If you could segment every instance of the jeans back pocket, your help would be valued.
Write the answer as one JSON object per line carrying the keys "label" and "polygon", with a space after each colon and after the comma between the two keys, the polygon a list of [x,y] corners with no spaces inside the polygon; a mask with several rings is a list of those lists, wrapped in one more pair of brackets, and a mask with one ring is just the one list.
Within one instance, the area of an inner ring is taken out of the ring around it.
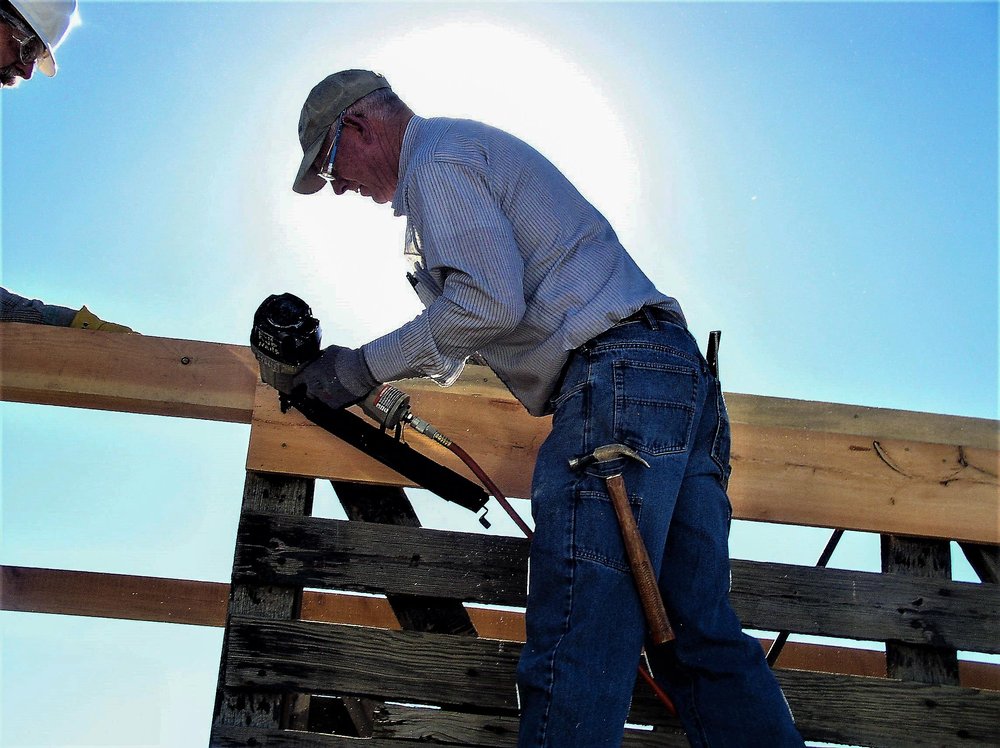
{"label": "jeans back pocket", "polygon": [[613,369],[615,399],[614,404],[614,436],[617,441],[625,444],[640,452],[653,456],[659,456],[687,451],[691,439],[698,392],[698,371],[693,367],[677,364],[622,359],[614,362]]}

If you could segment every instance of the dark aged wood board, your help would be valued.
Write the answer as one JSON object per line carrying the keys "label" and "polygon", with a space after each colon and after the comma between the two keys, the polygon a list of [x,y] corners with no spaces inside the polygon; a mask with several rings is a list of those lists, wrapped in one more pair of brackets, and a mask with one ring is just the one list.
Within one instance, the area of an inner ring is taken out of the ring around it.
{"label": "dark aged wood board", "polygon": [[243,516],[239,528],[234,573],[235,578],[265,580],[276,583],[338,589],[347,591],[408,593],[495,604],[523,605],[525,597],[528,542],[520,538],[427,530],[419,528],[377,525],[342,521],[251,515]]}
{"label": "dark aged wood board", "polygon": [[[514,733],[495,734],[488,729],[475,731],[482,721],[478,715],[453,714],[437,712],[439,716],[431,719],[429,724],[420,723],[438,737],[442,731],[448,731],[441,740],[398,738],[389,737],[366,739],[362,748],[404,748],[416,745],[435,745],[468,746],[475,748],[513,748],[516,744],[516,719]],[[358,739],[324,734],[232,727],[216,731],[211,748],[358,748]],[[684,735],[633,731],[628,731],[624,737],[623,748],[680,748],[689,745]],[[453,726],[467,721],[460,733],[453,733]],[[460,734],[461,742],[449,740],[450,734]]]}
{"label": "dark aged wood board", "polygon": [[[950,542],[941,540],[913,538],[884,534],[880,537],[882,573],[933,579],[952,579]],[[886,642],[887,675],[892,678],[933,684],[958,685],[960,681],[957,654],[954,648],[932,645],[913,645],[891,640]]]}
{"label": "dark aged wood board", "polygon": [[777,670],[776,674],[804,736],[811,740],[858,745],[884,746],[890,748],[914,748],[925,746],[995,747],[1000,744],[1000,693],[874,678],[795,671]]}
{"label": "dark aged wood board", "polygon": [[[528,541],[517,538],[349,523],[341,521],[246,515],[241,523],[234,577],[239,579],[374,593],[409,593],[493,604],[524,605]],[[915,644],[930,644],[970,651],[1000,653],[1000,599],[992,586],[861,572],[734,560],[731,600],[746,627],[766,630],[785,629],[793,632],[880,641],[892,639]]]}
{"label": "dark aged wood board", "polygon": [[[225,672],[229,642],[229,622],[240,616],[250,616],[260,619],[288,620],[297,617],[301,601],[301,589],[235,583],[231,587],[226,631],[221,660],[219,684],[212,725],[254,725],[262,727],[279,727],[286,718],[285,712],[290,706],[289,700],[280,695],[231,690],[225,687],[227,676]],[[246,476],[242,509],[243,513],[267,512],[275,516],[280,514],[301,515],[311,511],[314,484],[312,480],[279,476],[269,476],[248,472]]]}
{"label": "dark aged wood board", "polygon": [[[445,635],[384,631],[335,625],[294,622],[232,620],[226,685],[263,689],[302,689],[314,692],[365,694],[386,700],[439,705],[495,715],[515,716],[514,673],[520,645]],[[1000,694],[972,689],[929,685],[874,678],[779,670],[777,674],[806,738],[863,745],[909,746],[932,745],[994,745],[1000,742]],[[630,721],[639,724],[675,724],[648,693],[637,692]]]}
{"label": "dark aged wood board", "polygon": [[997,584],[1000,580],[1000,546],[973,543],[969,542],[960,542],[959,544],[966,556],[970,564],[984,583]]}
{"label": "dark aged wood board", "polygon": [[[485,748],[505,748],[516,745],[518,725],[517,717],[450,712],[445,710],[420,709],[391,703],[378,711],[375,716],[375,736],[409,741],[430,742],[448,745],[467,745]],[[689,746],[688,742],[678,724],[678,727],[653,730],[626,729],[623,742],[624,748],[658,748],[664,746]]]}
{"label": "dark aged wood board", "polygon": [[[420,521],[403,489],[399,487],[332,482],[335,491],[349,519],[354,523],[369,523],[410,528],[420,528]],[[475,636],[476,630],[464,606],[452,596],[440,597],[400,593],[388,595],[387,600],[403,630],[459,634]]]}

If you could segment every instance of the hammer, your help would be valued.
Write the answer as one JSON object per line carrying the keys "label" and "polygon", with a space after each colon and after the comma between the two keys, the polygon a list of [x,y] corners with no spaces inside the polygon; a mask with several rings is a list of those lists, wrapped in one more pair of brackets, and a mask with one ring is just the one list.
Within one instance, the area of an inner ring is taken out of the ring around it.
{"label": "hammer", "polygon": [[[659,645],[673,640],[675,636],[666,613],[649,556],[640,534],[628,500],[622,473],[618,472],[605,478],[608,490],[619,524],[628,560],[650,631],[650,638],[654,644]],[[595,463],[605,462],[622,457],[633,459],[648,467],[648,463],[634,450],[623,444],[611,444],[599,447],[589,454],[582,457],[569,459],[570,469],[578,470]]]}

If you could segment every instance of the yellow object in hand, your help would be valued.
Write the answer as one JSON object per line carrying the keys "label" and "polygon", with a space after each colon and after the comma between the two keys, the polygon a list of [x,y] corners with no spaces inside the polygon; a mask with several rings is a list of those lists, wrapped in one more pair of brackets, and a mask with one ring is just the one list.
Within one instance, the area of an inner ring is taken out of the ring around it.
{"label": "yellow object in hand", "polygon": [[84,305],[74,317],[69,327],[84,329],[113,332],[133,333],[132,329],[126,326],[102,320],[94,314]]}

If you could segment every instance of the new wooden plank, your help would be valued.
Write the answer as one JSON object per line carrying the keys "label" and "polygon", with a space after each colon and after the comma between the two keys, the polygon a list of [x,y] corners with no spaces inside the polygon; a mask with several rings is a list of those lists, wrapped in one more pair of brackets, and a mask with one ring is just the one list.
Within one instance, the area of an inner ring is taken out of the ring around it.
{"label": "new wooden plank", "polygon": [[229,590],[229,584],[196,581],[23,567],[3,566],[0,570],[0,610],[54,613],[66,615],[93,616],[145,621],[156,621],[207,626],[224,626]]}
{"label": "new wooden plank", "polygon": [[258,368],[248,347],[128,334],[114,334],[39,325],[0,323],[0,400],[249,423]]}
{"label": "new wooden plank", "polygon": [[[407,593],[522,607],[526,600],[527,539],[421,529],[365,525],[333,520],[245,515],[240,528],[234,578],[313,588],[329,588],[371,593]],[[992,586],[852,571],[734,560],[731,600],[746,627],[881,641],[889,640],[994,653],[1000,652],[1000,600]]]}
{"label": "new wooden plank", "polygon": [[[393,701],[451,706],[456,709],[515,716],[514,673],[520,646],[444,635],[383,631],[298,622],[255,622],[243,619],[232,621],[227,677],[231,685],[267,689],[301,689],[316,693],[343,693],[367,695]],[[778,670],[777,674],[805,737],[851,744],[903,746],[934,745],[991,745],[1000,740],[1000,723],[995,719],[1000,707],[1000,693],[945,686],[936,686],[873,678]],[[629,720],[641,724],[676,724],[648,694],[639,688]]]}
{"label": "new wooden plank", "polygon": [[[1000,541],[998,453],[977,422],[966,429],[979,446],[941,444],[885,437],[736,422],[733,428],[733,479],[729,488],[736,518],[944,538],[996,544]],[[480,397],[411,387],[415,410],[461,444],[509,496],[529,496],[532,463],[549,427],[547,419],[531,419],[512,402],[495,395]],[[274,392],[261,385],[255,405],[247,469],[388,485],[411,485],[407,480],[315,426],[293,411],[281,415]],[[416,449],[473,479],[471,474],[450,451],[416,434],[409,433],[406,440]],[[962,428],[941,417],[928,416],[926,423],[939,424],[952,436],[965,436]],[[751,414],[763,424],[790,420],[787,406],[780,418],[766,419],[761,404]],[[851,421],[852,407],[837,422],[845,429]],[[885,433],[906,433],[909,429],[902,426]],[[889,418],[884,414],[874,422],[882,424]],[[913,428],[912,432],[925,437],[924,431]],[[919,413],[910,416],[923,424]],[[811,409],[803,406],[804,417]]]}
{"label": "new wooden plank", "polygon": [[[258,369],[248,347],[137,335],[96,335],[92,332],[47,326],[3,322],[0,327],[0,399],[157,413],[164,407],[181,409],[184,404],[230,414],[221,420],[248,421]],[[997,421],[982,419],[731,393],[726,397],[733,424],[846,434],[874,439],[915,441],[998,450]],[[468,365],[457,383],[446,390],[427,380],[407,380],[401,384],[430,421],[450,426],[457,438],[464,429],[478,430],[483,422],[491,423],[496,445],[516,444],[522,449],[548,431],[548,420],[529,417],[494,374],[484,366]],[[187,356],[193,369],[179,369],[174,365]]]}

